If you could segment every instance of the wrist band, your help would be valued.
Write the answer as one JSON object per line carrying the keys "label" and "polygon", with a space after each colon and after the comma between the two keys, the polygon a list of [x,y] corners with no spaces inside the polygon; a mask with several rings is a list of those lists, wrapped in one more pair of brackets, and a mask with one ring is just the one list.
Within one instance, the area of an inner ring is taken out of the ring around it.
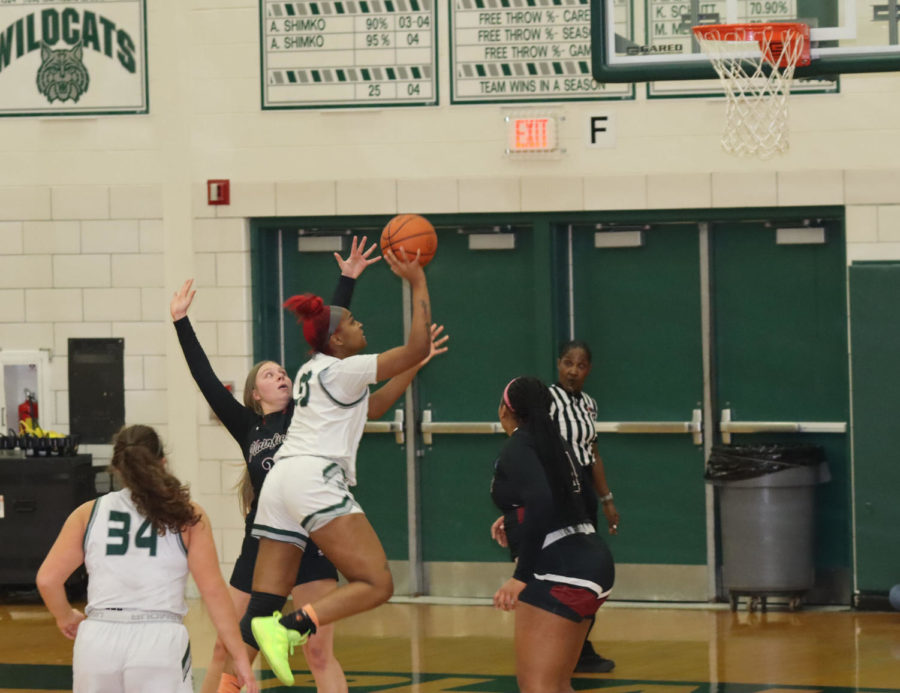
{"label": "wrist band", "polygon": [[612,501],[613,499],[613,494],[612,492],[608,492],[607,494],[602,496],[598,499],[600,503],[604,504]]}

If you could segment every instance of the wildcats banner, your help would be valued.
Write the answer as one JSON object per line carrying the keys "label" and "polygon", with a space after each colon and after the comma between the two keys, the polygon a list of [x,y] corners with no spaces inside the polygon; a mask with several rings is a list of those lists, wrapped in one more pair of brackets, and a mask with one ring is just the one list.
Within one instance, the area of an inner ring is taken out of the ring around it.
{"label": "wildcats banner", "polygon": [[0,0],[0,116],[97,115],[147,112],[146,15],[145,0]]}

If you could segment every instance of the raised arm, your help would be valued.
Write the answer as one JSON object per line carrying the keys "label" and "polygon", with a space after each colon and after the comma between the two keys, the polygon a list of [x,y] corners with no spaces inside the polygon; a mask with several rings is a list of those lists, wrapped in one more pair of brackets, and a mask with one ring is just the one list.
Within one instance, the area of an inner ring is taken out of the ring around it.
{"label": "raised arm", "polygon": [[93,505],[96,501],[92,500],[83,504],[70,514],[53,545],[39,568],[36,579],[37,587],[45,604],[55,619],[59,629],[68,639],[74,639],[79,625],[84,618],[82,613],[71,606],[65,593],[65,582],[74,571],[84,562],[83,539]]}
{"label": "raised arm", "polygon": [[187,313],[196,292],[192,288],[193,280],[187,280],[174,295],[170,303],[170,311],[182,351],[192,376],[208,404],[235,439],[241,442],[252,414],[234,398],[232,394],[217,377],[190,323]]}
{"label": "raised arm", "polygon": [[428,356],[431,342],[431,321],[430,300],[424,272],[418,261],[418,252],[414,258],[407,258],[405,251],[401,250],[402,259],[397,257],[389,249],[384,256],[391,269],[396,275],[409,282],[412,292],[413,314],[409,337],[406,344],[386,351],[378,355],[376,377],[378,381],[387,380],[412,368]]}
{"label": "raised arm", "polygon": [[380,388],[371,394],[368,401],[368,418],[373,420],[382,417],[405,391],[419,370],[423,367],[435,356],[446,352],[449,347],[445,346],[450,336],[446,335],[441,336],[444,329],[443,325],[431,324],[431,343],[429,355],[415,366],[392,378]]}
{"label": "raised arm", "polygon": [[259,690],[253,677],[246,647],[243,643],[239,628],[238,619],[229,593],[221,574],[210,525],[208,518],[200,506],[193,504],[201,518],[199,522],[186,530],[189,570],[196,583],[210,617],[223,643],[234,661],[235,669],[240,683],[247,687],[248,693],[254,693]]}

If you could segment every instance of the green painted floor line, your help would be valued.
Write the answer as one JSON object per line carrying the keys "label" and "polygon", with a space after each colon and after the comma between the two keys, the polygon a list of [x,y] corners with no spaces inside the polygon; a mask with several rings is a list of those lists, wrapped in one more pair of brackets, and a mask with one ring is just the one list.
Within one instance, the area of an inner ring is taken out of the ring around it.
{"label": "green painted floor line", "polygon": [[[824,693],[895,693],[899,688],[864,688],[833,686],[800,686],[765,683],[750,684],[673,681],[649,681],[611,677],[604,674],[602,678],[576,675],[573,679],[573,688],[577,691],[602,691],[607,689],[620,693],[762,693],[768,690],[804,692],[813,691]],[[375,693],[380,691],[407,690],[414,685],[427,687],[429,693],[516,693],[517,688],[514,676],[495,676],[491,675],[390,672],[346,672],[349,690],[355,692]],[[0,690],[13,692],[19,690],[49,691],[72,690],[71,667],[62,665],[0,664]],[[296,671],[296,685],[292,687],[278,686],[266,688],[267,693],[283,693],[317,690],[311,677],[307,671]],[[205,670],[193,669],[195,686],[199,686]],[[274,678],[269,670],[258,672],[261,681],[266,682]]]}

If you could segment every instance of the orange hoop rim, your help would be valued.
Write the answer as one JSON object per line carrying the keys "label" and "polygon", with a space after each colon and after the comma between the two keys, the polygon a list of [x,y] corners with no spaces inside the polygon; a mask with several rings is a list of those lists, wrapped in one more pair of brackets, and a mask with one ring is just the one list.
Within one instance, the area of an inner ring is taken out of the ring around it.
{"label": "orange hoop rim", "polygon": [[[759,23],[741,23],[729,24],[697,25],[692,28],[693,33],[701,38],[713,40],[732,41],[757,41],[763,38],[770,37],[779,40],[791,39],[795,35],[808,44],[809,40],[809,25],[801,22],[761,22]],[[719,32],[719,37],[708,36],[714,32]]]}
{"label": "orange hoop rim", "polygon": [[[759,23],[744,23],[701,25],[692,27],[692,31],[698,39],[727,42],[757,42],[764,54],[771,62],[776,62],[770,47],[775,44],[801,43],[796,66],[805,66],[810,64],[810,25],[800,22],[761,22]],[[782,63],[787,55],[782,53]]]}

